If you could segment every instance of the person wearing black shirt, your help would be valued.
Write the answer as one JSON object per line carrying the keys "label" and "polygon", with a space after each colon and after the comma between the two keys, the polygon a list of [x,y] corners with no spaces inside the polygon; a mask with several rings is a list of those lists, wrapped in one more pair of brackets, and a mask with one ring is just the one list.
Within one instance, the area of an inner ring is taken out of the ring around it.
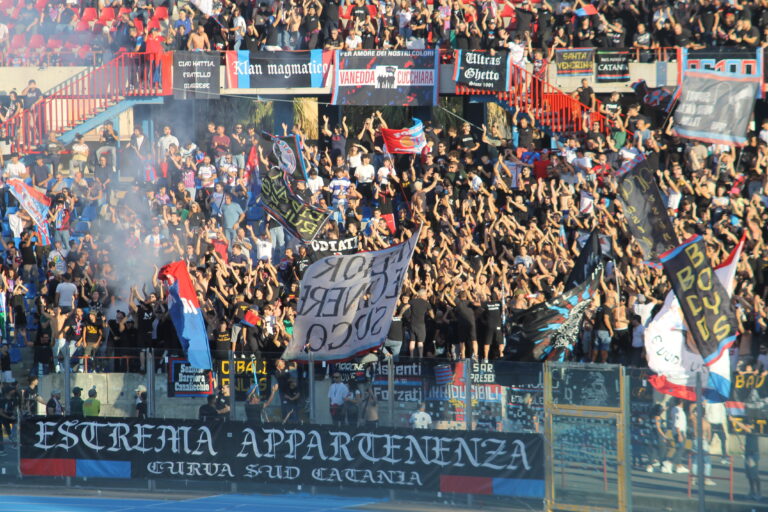
{"label": "person wearing black shirt", "polygon": [[[216,395],[210,394],[207,398],[206,404],[200,406],[198,413],[198,419],[201,421],[216,421],[222,418],[221,417],[217,409],[214,404],[215,404],[217,399]],[[138,411],[138,404],[137,406],[137,413]]]}
{"label": "person wearing black shirt", "polygon": [[589,85],[589,81],[586,79],[582,79],[581,84],[573,94],[573,96],[577,98],[579,102],[586,106],[591,110],[594,110],[595,106],[596,100],[595,94],[593,88]]}
{"label": "person wearing black shirt", "polygon": [[499,348],[499,356],[503,358],[504,348],[504,343],[502,333],[502,305],[498,297],[498,291],[496,300],[484,302],[482,307],[483,333],[482,341],[483,351],[483,362],[488,362],[491,345],[496,344]]}
{"label": "person wearing black shirt", "polygon": [[214,405],[218,415],[223,419],[227,418],[230,412],[230,384],[221,384],[219,391],[215,396]]}
{"label": "person wearing black shirt", "polygon": [[455,32],[455,37],[453,47],[460,50],[468,50],[470,45],[469,40],[469,33],[466,22],[462,21],[458,23],[457,28]]}
{"label": "person wearing black shirt", "polygon": [[426,316],[432,313],[432,307],[427,300],[428,294],[426,289],[421,289],[416,297],[411,300],[408,308],[401,315],[407,318],[411,329],[411,339],[409,345],[409,352],[412,357],[423,357],[424,349],[424,343],[426,340]]}
{"label": "person wearing black shirt", "polygon": [[[136,404],[135,409],[136,417],[140,419],[147,419],[147,391],[139,392],[139,399]],[[204,406],[203,406],[200,409],[202,413]],[[199,419],[204,419],[201,414]],[[205,414],[209,413],[206,409]]]}
{"label": "person wearing black shirt", "polygon": [[[456,303],[454,310],[456,325],[456,335],[454,339],[453,354],[454,359],[464,359],[466,354],[466,347],[467,343],[471,344],[473,358],[477,358],[478,351],[477,330],[474,310],[469,300],[468,292],[464,291],[460,293],[460,298]],[[458,354],[455,352],[458,345]]]}
{"label": "person wearing black shirt", "polygon": [[72,395],[73,395],[70,399],[70,415],[79,418],[84,418],[83,406],[84,402],[81,397],[82,387],[74,387],[72,390]]}
{"label": "person wearing black shirt", "polygon": [[98,369],[100,365],[96,364],[94,359],[103,339],[103,321],[94,310],[89,311],[88,319],[85,326],[84,339],[85,344],[84,349],[84,357],[89,368]]}
{"label": "person wearing black shirt", "polygon": [[401,297],[395,310],[386,339],[383,346],[388,349],[395,362],[397,362],[403,343],[404,338],[403,321],[403,314],[409,307],[407,296],[401,296]]}
{"label": "person wearing black shirt", "polygon": [[[131,309],[136,315],[136,322],[137,332],[136,347],[141,350],[140,355],[140,372],[145,372],[146,355],[144,349],[153,347],[153,324],[156,318],[154,308],[157,298],[154,293],[150,293],[149,298],[145,301],[141,300],[135,287],[132,287],[129,302]],[[134,298],[138,300],[134,304]]]}
{"label": "person wearing black shirt", "polygon": [[214,345],[214,359],[218,361],[229,361],[229,351],[234,349],[232,339],[231,330],[226,319],[222,318],[218,323],[218,328],[211,333],[211,338]]}
{"label": "person wearing black shirt", "polygon": [[278,384],[274,384],[270,395],[266,402],[262,401],[259,393],[258,384],[253,386],[247,397],[247,402],[244,406],[247,423],[254,425],[260,424],[263,422],[264,412],[269,406],[273,400],[278,389]]}
{"label": "person wearing black shirt", "polygon": [[520,7],[515,7],[515,12],[517,21],[516,26],[516,32],[524,41],[527,32],[530,36],[533,21],[536,15],[535,10],[530,1],[531,0],[525,0]]}

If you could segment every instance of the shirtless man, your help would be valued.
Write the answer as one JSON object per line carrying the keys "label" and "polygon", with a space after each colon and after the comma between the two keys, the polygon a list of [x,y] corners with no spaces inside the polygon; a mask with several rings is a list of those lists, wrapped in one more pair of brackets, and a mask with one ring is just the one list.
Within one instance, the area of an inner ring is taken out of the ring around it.
{"label": "shirtless man", "polygon": [[[61,373],[61,365],[60,358],[64,359],[64,354],[62,351],[67,344],[63,331],[68,314],[62,312],[61,308],[57,306],[52,308],[46,307],[43,302],[44,308],[42,314],[49,319],[50,323],[52,339],[55,340],[53,346],[53,356],[55,364],[55,369],[56,373]],[[71,357],[76,347],[73,345],[69,347]]]}
{"label": "shirtless man", "polygon": [[208,36],[205,32],[202,24],[199,24],[195,32],[190,35],[187,46],[189,50],[203,50],[210,51],[211,47]]}

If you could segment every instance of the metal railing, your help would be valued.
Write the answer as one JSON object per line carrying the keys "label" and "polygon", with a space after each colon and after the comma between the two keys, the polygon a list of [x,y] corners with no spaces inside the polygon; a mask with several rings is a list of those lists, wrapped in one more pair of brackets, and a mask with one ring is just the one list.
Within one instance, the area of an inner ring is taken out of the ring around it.
{"label": "metal railing", "polygon": [[75,128],[80,124],[102,111],[128,97],[143,97],[167,95],[172,94],[170,75],[172,54],[134,53],[122,53],[110,61],[98,67],[76,75],[55,88],[43,100],[0,125],[0,131],[4,128],[8,136],[12,139],[14,150],[24,152],[30,151],[44,142],[49,133],[61,133]]}

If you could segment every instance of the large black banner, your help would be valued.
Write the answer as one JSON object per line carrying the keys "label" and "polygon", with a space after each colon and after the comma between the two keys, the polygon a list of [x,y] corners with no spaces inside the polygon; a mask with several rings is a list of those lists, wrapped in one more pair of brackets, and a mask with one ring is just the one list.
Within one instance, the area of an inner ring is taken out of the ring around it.
{"label": "large black banner", "polygon": [[630,80],[630,73],[629,66],[630,54],[629,50],[623,49],[596,49],[595,57],[596,82],[602,83],[617,82],[626,82]]}
{"label": "large black banner", "polygon": [[729,422],[729,431],[734,434],[743,434],[747,432],[763,436],[768,436],[768,374],[764,373],[757,364],[747,365],[734,373],[730,399],[726,403]]}
{"label": "large black banner", "polygon": [[593,273],[598,267],[602,260],[602,252],[600,242],[599,234],[597,230],[593,230],[590,235],[574,263],[574,265],[566,280],[564,289],[568,290],[588,280]]}
{"label": "large black banner", "polygon": [[644,157],[640,156],[628,164],[625,171],[618,178],[618,191],[623,203],[625,216],[628,227],[642,251],[645,258],[650,260],[676,246],[678,242],[673,226],[661,197],[659,188],[654,176],[655,172]]}
{"label": "large black banner", "polygon": [[262,203],[266,211],[279,222],[294,236],[304,241],[310,241],[314,238],[328,217],[328,212],[321,210],[306,203],[295,195],[288,184],[285,173],[281,169],[274,168],[264,176],[262,182]]}
{"label": "large black banner", "polygon": [[453,79],[459,85],[479,89],[497,91],[507,91],[509,87],[511,64],[511,58],[508,52],[504,52],[493,55],[486,51],[458,50],[455,61]]}
{"label": "large black banner", "polygon": [[735,76],[727,73],[687,71],[683,79],[680,98],[674,114],[674,129],[682,137],[699,140],[709,143],[733,145],[745,145],[747,130],[755,104],[754,97],[760,89],[761,83],[760,78]]}
{"label": "large black banner", "polygon": [[438,52],[434,50],[360,50],[351,52],[337,51],[335,62],[335,78],[332,104],[337,105],[404,106],[433,106],[437,104],[438,82]]}
{"label": "large black banner", "polygon": [[436,492],[483,492],[493,488],[493,494],[519,496],[543,495],[544,475],[543,438],[536,434],[509,434],[493,432],[374,429],[363,432],[326,426],[291,427],[279,424],[255,425],[232,421],[198,421],[122,418],[59,419],[33,418],[21,424],[21,471],[24,476],[54,476],[128,478],[144,479],[153,478],[191,479],[228,482],[239,480],[267,483],[369,487]]}
{"label": "large black banner", "polygon": [[728,357],[728,350],[735,340],[738,326],[729,296],[718,278],[717,279],[707,256],[707,248],[703,238],[697,235],[688,239],[680,246],[661,255],[660,258],[682,310],[687,326],[706,365],[710,366],[721,357]]}
{"label": "large black banner", "polygon": [[286,89],[291,88],[319,88],[324,86],[332,63],[333,52],[320,50],[305,50],[301,51],[277,52],[255,51],[230,51],[226,53],[227,80],[230,88]]}
{"label": "large black banner", "polygon": [[174,98],[179,99],[218,99],[220,94],[220,54],[216,52],[193,52],[175,51],[173,55],[173,82]]}
{"label": "large black banner", "polygon": [[306,180],[307,178],[300,138],[295,134],[284,136],[276,136],[263,131],[262,135],[268,142],[262,145],[266,150],[265,155],[269,160],[271,164],[278,167],[291,178],[294,180]]}

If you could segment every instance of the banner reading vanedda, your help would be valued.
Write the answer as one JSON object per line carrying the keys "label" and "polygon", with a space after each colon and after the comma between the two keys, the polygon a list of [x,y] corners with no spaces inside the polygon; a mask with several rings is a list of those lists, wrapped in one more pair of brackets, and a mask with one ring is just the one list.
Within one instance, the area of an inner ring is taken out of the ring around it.
{"label": "banner reading vanedda", "polygon": [[755,103],[754,99],[761,84],[760,78],[752,77],[744,77],[727,73],[686,71],[683,80],[679,102],[674,114],[674,130],[682,137],[700,140],[711,143],[743,146],[746,142],[746,134]]}
{"label": "banner reading vanedda", "polygon": [[360,50],[351,52],[337,51],[335,61],[335,77],[332,104],[337,105],[408,106],[433,106],[437,104],[438,86],[438,52],[434,50]]}
{"label": "banner reading vanedda", "polygon": [[295,88],[320,88],[325,86],[333,59],[333,52],[320,50],[303,50],[284,52],[270,52],[230,51],[226,52],[226,72],[228,88],[236,88],[282,89]]}
{"label": "banner reading vanedda", "polygon": [[660,259],[681,307],[687,326],[706,365],[711,366],[724,355],[736,339],[738,326],[729,296],[720,281],[716,277],[708,258],[706,244],[703,238],[697,235],[690,238],[681,245],[661,255]]}
{"label": "banner reading vanedda", "polygon": [[629,50],[623,49],[597,49],[595,53],[595,58],[596,82],[606,83],[611,82],[626,82],[630,80],[630,73],[629,66],[630,54]]}
{"label": "banner reading vanedda", "polygon": [[282,357],[287,360],[308,360],[310,350],[315,361],[342,361],[367,352],[381,345],[385,340],[414,248],[419,238],[421,227],[409,239],[402,243],[380,250],[349,255],[329,256],[310,265],[306,270],[301,283],[293,336]]}
{"label": "banner reading vanedda", "polygon": [[650,260],[676,246],[678,242],[673,226],[661,197],[659,188],[654,177],[654,171],[643,156],[639,156],[632,161],[625,173],[618,175],[618,189],[624,208],[624,213],[628,227],[642,251],[645,258]]}
{"label": "banner reading vanedda", "polygon": [[497,91],[507,91],[509,87],[511,58],[508,52],[504,52],[493,55],[486,51],[458,50],[455,61],[453,78],[456,84],[478,89]]}
{"label": "banner reading vanedda", "polygon": [[220,54],[216,52],[193,52],[175,51],[173,55],[173,83],[174,97],[178,99],[218,99],[220,94]]}
{"label": "banner reading vanedda", "polygon": [[588,76],[592,74],[594,61],[594,48],[581,48],[579,49],[557,49],[555,52],[555,62],[558,75],[583,76]]}
{"label": "banner reading vanedda", "polygon": [[295,237],[304,241],[309,241],[314,238],[328,217],[329,213],[306,203],[293,193],[288,183],[286,174],[278,168],[274,168],[263,177],[261,198],[264,209]]}
{"label": "banner reading vanedda", "polygon": [[21,422],[21,471],[24,476],[55,476],[134,479],[165,478],[229,482],[233,480],[269,483],[338,486],[354,486],[434,492],[478,493],[543,498],[544,482],[543,440],[542,435],[450,430],[440,431],[377,428],[363,432],[350,429],[325,426],[292,427],[280,424],[252,425],[236,421],[199,421],[123,418],[58,419],[35,418]]}

